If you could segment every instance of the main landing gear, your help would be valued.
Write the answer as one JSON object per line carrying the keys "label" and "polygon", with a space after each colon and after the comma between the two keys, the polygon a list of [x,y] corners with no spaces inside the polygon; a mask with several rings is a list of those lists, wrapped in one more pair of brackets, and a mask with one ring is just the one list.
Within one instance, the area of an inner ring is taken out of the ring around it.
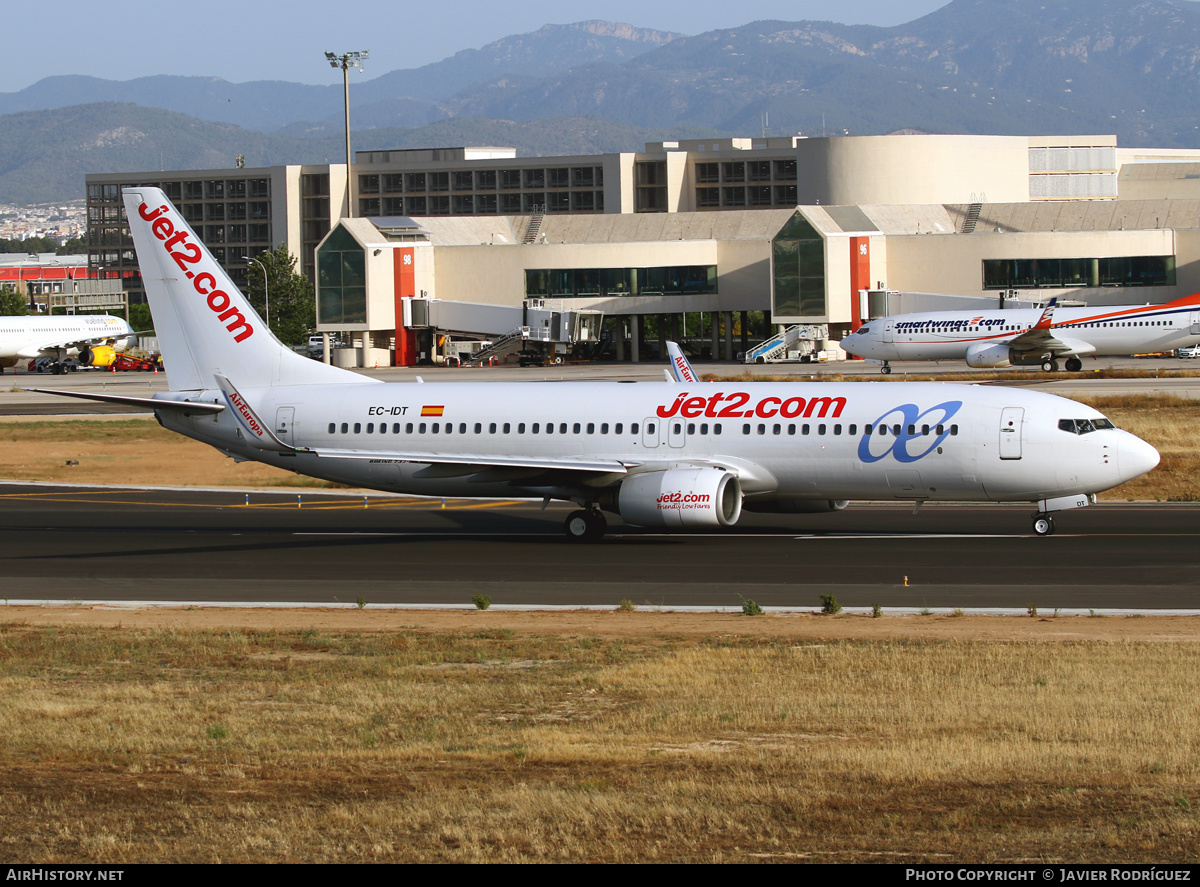
{"label": "main landing gear", "polygon": [[1058,362],[1052,358],[1048,358],[1042,362],[1041,369],[1046,372],[1054,372],[1058,370]]}
{"label": "main landing gear", "polygon": [[567,517],[564,523],[564,530],[567,537],[573,541],[594,542],[602,538],[607,529],[607,521],[601,512],[596,508],[576,510]]}
{"label": "main landing gear", "polygon": [[1070,357],[1065,362],[1065,369],[1069,372],[1079,372],[1082,368],[1082,361],[1075,357]]}
{"label": "main landing gear", "polygon": [[1055,530],[1054,520],[1051,514],[1043,512],[1036,512],[1033,517],[1033,529],[1036,535],[1041,536],[1045,536],[1052,535]]}

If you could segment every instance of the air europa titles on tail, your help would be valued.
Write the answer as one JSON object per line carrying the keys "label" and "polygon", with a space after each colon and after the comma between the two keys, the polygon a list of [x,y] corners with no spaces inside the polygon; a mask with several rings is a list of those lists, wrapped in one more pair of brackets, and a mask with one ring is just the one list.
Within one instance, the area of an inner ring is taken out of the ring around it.
{"label": "air europa titles on tail", "polygon": [[529,498],[575,502],[564,528],[571,539],[597,539],[607,531],[606,511],[635,526],[685,529],[730,527],[745,510],[785,513],[838,511],[855,499],[1036,502],[1035,533],[1053,531],[1052,512],[1089,505],[1097,493],[1152,469],[1158,452],[1087,406],[1038,392],[937,384],[789,383],[702,384],[677,346],[670,342],[671,364],[667,383],[520,383],[384,384],[363,375],[305,359],[278,342],[159,189],[126,188],[124,202],[173,390],[148,398],[69,391],[70,395],[152,407],[163,426],[216,447],[228,455],[354,486],[436,497]]}

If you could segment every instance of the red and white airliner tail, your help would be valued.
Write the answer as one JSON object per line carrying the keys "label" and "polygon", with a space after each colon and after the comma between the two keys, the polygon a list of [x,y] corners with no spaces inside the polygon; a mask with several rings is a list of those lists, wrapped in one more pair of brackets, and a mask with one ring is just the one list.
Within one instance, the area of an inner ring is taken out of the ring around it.
{"label": "red and white airliner tail", "polygon": [[219,372],[236,379],[241,386],[251,388],[287,385],[372,383],[376,380],[305,358],[280,343],[183,218],[159,189],[126,189],[124,196],[125,208],[155,326],[173,389],[183,391],[213,389]]}

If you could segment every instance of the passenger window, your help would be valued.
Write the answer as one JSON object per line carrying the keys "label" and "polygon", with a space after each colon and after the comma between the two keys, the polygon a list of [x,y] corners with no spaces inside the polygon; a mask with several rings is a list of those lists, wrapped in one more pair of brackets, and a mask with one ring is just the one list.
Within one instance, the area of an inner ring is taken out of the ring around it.
{"label": "passenger window", "polygon": [[751,424],[743,424],[743,434],[748,436],[751,432]]}
{"label": "passenger window", "polygon": [[810,426],[808,423],[804,423],[801,427],[801,432],[802,436],[806,436],[810,434]]}
{"label": "passenger window", "polygon": [[716,435],[720,435],[722,432],[722,426],[719,422],[713,425],[713,433]]}
{"label": "passenger window", "polygon": [[601,423],[600,430],[601,435],[607,435],[609,432],[609,427],[608,423]]}
{"label": "passenger window", "polygon": [[[459,429],[459,433],[463,434],[467,433],[467,427],[466,423],[460,423]],[[478,425],[476,431],[478,434]]]}
{"label": "passenger window", "polygon": [[873,430],[873,426],[869,425],[864,425],[864,435],[869,436],[871,435]]}
{"label": "passenger window", "polygon": [[958,426],[954,423],[950,428],[950,432],[951,436],[957,436],[958,432]]}
{"label": "passenger window", "polygon": [[842,426],[839,424],[834,424],[833,431],[834,435],[841,435],[842,431]]}
{"label": "passenger window", "polygon": [[595,432],[595,423],[587,423],[587,434],[592,436]]}
{"label": "passenger window", "polygon": [[687,435],[691,435],[695,434],[696,427],[694,423],[688,423],[687,428]]}
{"label": "passenger window", "polygon": [[700,428],[700,433],[703,435],[707,435],[709,430],[707,423],[701,423]]}
{"label": "passenger window", "polygon": [[[559,433],[563,434],[567,434],[567,423],[560,423],[559,429]],[[576,424],[576,433],[578,433],[578,424]]]}
{"label": "passenger window", "polygon": [[419,434],[425,434],[427,429],[426,423],[419,423]]}
{"label": "passenger window", "polygon": [[[638,423],[630,423],[630,434],[634,435],[638,435]],[[617,433],[620,433],[620,424],[617,427]]]}
{"label": "passenger window", "polygon": [[940,424],[936,428],[936,433],[940,436],[944,434],[944,425]]}
{"label": "passenger window", "polygon": [[[482,423],[475,423],[474,430],[474,434],[478,434],[482,433]],[[492,427],[493,434],[494,432],[494,424]]]}
{"label": "passenger window", "polygon": [[374,433],[374,423],[368,423],[367,426],[367,434]]}
{"label": "passenger window", "polygon": [[494,423],[489,423],[489,433],[494,435],[497,431],[497,424],[493,422]]}
{"label": "passenger window", "polygon": [[361,432],[361,423],[355,423],[354,426],[354,433],[356,434],[360,434]]}
{"label": "passenger window", "polygon": [[782,428],[781,424],[773,424],[773,435],[777,435],[781,434]]}
{"label": "passenger window", "polygon": [[826,434],[826,424],[818,424],[818,435],[822,436]]}
{"label": "passenger window", "polygon": [[504,423],[503,426],[503,433],[505,434],[509,434],[510,432],[510,423]]}
{"label": "passenger window", "polygon": [[336,425],[335,423],[330,423],[328,427],[328,433],[332,434],[335,433]]}
{"label": "passenger window", "polygon": [[758,435],[764,435],[766,429],[765,424],[759,423],[757,430]]}
{"label": "passenger window", "polygon": [[406,423],[406,429],[405,433],[411,435],[413,432],[413,423]]}
{"label": "passenger window", "polygon": [[852,436],[857,434],[857,424],[850,424],[848,430],[848,434]]}
{"label": "passenger window", "polygon": [[[574,423],[572,429],[574,434],[578,434],[581,433],[581,423]],[[564,434],[565,432],[565,426],[564,428]]]}
{"label": "passenger window", "polygon": [[652,422],[647,424],[646,429],[646,433],[650,434],[654,434],[656,431],[656,424]]}

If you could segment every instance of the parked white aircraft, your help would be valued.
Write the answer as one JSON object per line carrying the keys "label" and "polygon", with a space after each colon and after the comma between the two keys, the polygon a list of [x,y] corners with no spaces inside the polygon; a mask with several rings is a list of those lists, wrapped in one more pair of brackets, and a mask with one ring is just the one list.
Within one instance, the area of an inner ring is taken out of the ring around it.
{"label": "parked white aircraft", "polygon": [[134,333],[124,319],[107,315],[51,315],[47,316],[0,316],[0,367],[11,367],[21,360],[45,357],[54,358],[53,371],[58,374],[65,371],[64,360],[74,356],[81,365],[102,367],[111,365],[115,361],[117,353],[124,351],[129,338]]}
{"label": "parked white aircraft", "polygon": [[304,358],[276,340],[160,190],[139,186],[124,190],[125,207],[173,390],[148,398],[74,392],[74,396],[153,407],[162,425],[207,443],[240,460],[256,460],[310,475],[359,486],[423,495],[571,500],[582,507],[565,520],[571,539],[598,539],[607,529],[602,510],[617,513],[629,524],[653,527],[727,527],[737,522],[742,511],[811,512],[841,510],[850,499],[1029,501],[1037,502],[1034,530],[1043,535],[1053,531],[1052,511],[1090,505],[1095,493],[1150,471],[1160,459],[1153,447],[1114,426],[1096,410],[1055,396],[1014,389],[919,383],[567,383],[388,384]]}
{"label": "parked white aircraft", "polygon": [[1013,365],[1041,365],[1045,371],[1057,371],[1059,358],[1066,358],[1065,369],[1076,373],[1083,367],[1079,357],[1164,352],[1200,342],[1200,292],[1162,305],[1134,305],[1102,307],[1056,307],[1054,299],[1048,308],[924,312],[873,319],[840,342],[842,348],[852,355],[884,361],[883,373],[890,372],[889,361],[959,359],[976,368],[1001,368]]}

